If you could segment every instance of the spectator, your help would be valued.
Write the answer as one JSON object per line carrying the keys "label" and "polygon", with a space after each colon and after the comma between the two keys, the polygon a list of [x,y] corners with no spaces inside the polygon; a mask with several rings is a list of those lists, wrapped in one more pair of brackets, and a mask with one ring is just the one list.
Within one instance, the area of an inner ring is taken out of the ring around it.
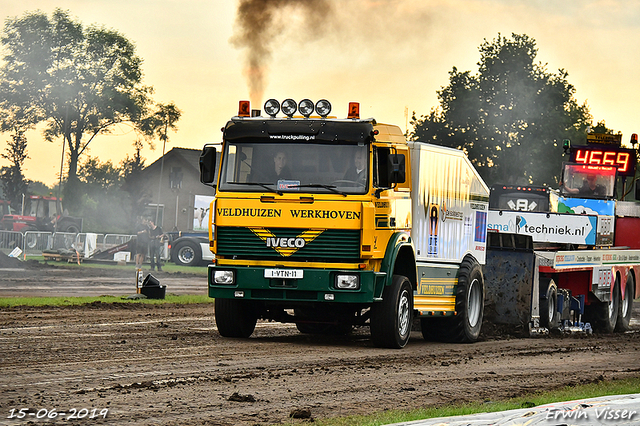
{"label": "spectator", "polygon": [[157,266],[157,271],[162,271],[162,261],[161,256],[162,252],[163,244],[162,245],[163,232],[161,227],[156,225],[153,220],[149,220],[149,231],[150,247],[149,249],[150,255],[151,271]]}

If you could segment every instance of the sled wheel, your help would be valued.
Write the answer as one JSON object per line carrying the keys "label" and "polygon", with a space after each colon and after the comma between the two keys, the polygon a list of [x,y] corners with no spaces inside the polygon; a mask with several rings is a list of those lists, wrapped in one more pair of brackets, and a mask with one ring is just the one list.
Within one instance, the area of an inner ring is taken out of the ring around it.
{"label": "sled wheel", "polygon": [[214,310],[216,323],[219,333],[224,337],[247,338],[253,333],[257,322],[257,317],[252,304],[245,300],[227,299],[223,299],[215,298]]}
{"label": "sled wheel", "polygon": [[627,277],[625,288],[625,294],[620,303],[615,330],[622,332],[628,331],[630,328],[630,322],[632,314],[633,303],[635,292],[635,288],[633,276],[629,273]]}
{"label": "sled wheel", "polygon": [[371,320],[370,324],[372,340],[376,346],[399,349],[404,347],[408,343],[411,331],[413,311],[413,290],[410,282],[407,277],[394,274],[392,284],[384,289],[382,301],[374,304],[371,309]]}
{"label": "sled wheel", "polygon": [[616,279],[610,301],[606,302],[597,302],[590,305],[588,310],[589,314],[588,317],[591,319],[593,328],[598,332],[607,333],[612,333],[615,329],[617,322],[620,300],[620,287],[619,280],[617,277]]}
{"label": "sled wheel", "polygon": [[[540,299],[540,326],[552,329],[559,327],[558,297],[557,286],[551,278],[548,282],[546,291]],[[541,280],[541,284],[546,282]]]}

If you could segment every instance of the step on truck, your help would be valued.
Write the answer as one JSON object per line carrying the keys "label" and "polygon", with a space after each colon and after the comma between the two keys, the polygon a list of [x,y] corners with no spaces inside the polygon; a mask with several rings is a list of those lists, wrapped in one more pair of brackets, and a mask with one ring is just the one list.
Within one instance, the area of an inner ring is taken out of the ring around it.
{"label": "step on truck", "polygon": [[[221,153],[212,145],[204,147],[200,160],[201,182],[216,186],[216,199],[211,203],[210,246],[216,261],[208,267],[208,295],[215,299],[215,321],[222,337],[250,337],[258,319],[295,323],[300,332],[314,334],[348,334],[357,326],[369,326],[373,343],[380,347],[403,348],[408,342],[414,318],[419,318],[424,338],[456,342],[472,342],[478,339],[483,319],[485,290],[482,268],[485,263],[489,190],[462,151],[419,142],[408,142],[399,127],[359,117],[359,104],[350,102],[346,119],[330,118],[331,104],[325,100],[295,102],[289,98],[281,103],[272,99],[264,104],[265,117],[251,111],[248,101],[240,101],[239,113],[224,126]],[[221,162],[217,177],[214,172],[217,159]]]}
{"label": "step on truck", "polygon": [[[557,190],[534,186],[496,185],[491,188],[487,261],[486,267],[487,315],[494,322],[520,327],[534,335],[552,331],[590,333],[594,330],[605,333],[629,331],[634,299],[640,297],[637,280],[640,269],[640,189],[636,182],[637,134],[632,135],[630,148],[621,147],[621,135],[589,134],[585,145],[573,146],[566,141],[564,153],[569,154],[569,161],[563,164],[561,187]],[[636,201],[623,201],[633,195]]]}

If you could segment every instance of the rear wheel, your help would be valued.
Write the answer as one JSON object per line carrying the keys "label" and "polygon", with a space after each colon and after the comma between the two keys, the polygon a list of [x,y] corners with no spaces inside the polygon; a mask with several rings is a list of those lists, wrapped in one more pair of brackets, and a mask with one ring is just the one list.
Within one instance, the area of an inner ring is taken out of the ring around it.
{"label": "rear wheel", "polygon": [[411,331],[413,310],[413,290],[410,282],[407,277],[394,274],[392,284],[384,289],[382,301],[374,304],[371,309],[371,315],[370,324],[372,340],[376,346],[399,349],[404,347],[408,343]]}
{"label": "rear wheel", "polygon": [[484,310],[484,284],[481,267],[476,260],[467,256],[460,265],[456,296],[455,308],[456,314],[453,318],[442,318],[422,319],[421,324],[423,337],[427,340],[437,340],[447,342],[474,342],[478,340],[482,325]]}
{"label": "rear wheel", "polygon": [[254,330],[257,322],[257,316],[254,307],[249,301],[232,299],[223,299],[215,298],[214,310],[216,323],[219,333],[224,337],[246,338],[250,337]]}
{"label": "rear wheel", "polygon": [[174,250],[174,262],[179,265],[186,266],[194,266],[198,265],[201,261],[201,254],[199,244],[195,242],[189,241],[182,241],[177,244]]}
{"label": "rear wheel", "polygon": [[630,322],[632,314],[633,303],[635,292],[635,288],[633,276],[629,272],[627,279],[625,287],[625,294],[620,303],[616,325],[615,330],[623,332],[630,330]]}
{"label": "rear wheel", "polygon": [[610,301],[606,302],[596,302],[589,305],[587,310],[589,319],[591,320],[594,330],[604,333],[612,333],[615,329],[617,322],[620,300],[620,287],[619,280],[617,277],[616,279]]}

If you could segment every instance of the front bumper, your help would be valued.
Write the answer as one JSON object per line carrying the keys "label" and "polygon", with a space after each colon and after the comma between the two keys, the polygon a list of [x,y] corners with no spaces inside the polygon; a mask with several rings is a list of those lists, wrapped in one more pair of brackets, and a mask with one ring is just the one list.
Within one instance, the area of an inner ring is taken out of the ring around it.
{"label": "front bumper", "polygon": [[[222,267],[214,265],[209,265],[208,270],[209,297],[219,298],[291,302],[323,302],[368,304],[380,300],[386,279],[386,273],[363,270],[343,270],[308,268],[294,268],[303,271],[303,277],[299,279],[285,279],[265,278],[265,270],[270,268],[258,267]],[[355,290],[339,289],[335,288],[335,277],[339,274],[358,274],[360,284],[359,289]],[[232,271],[234,278],[234,284],[215,284],[214,275],[217,270],[222,271]]]}

